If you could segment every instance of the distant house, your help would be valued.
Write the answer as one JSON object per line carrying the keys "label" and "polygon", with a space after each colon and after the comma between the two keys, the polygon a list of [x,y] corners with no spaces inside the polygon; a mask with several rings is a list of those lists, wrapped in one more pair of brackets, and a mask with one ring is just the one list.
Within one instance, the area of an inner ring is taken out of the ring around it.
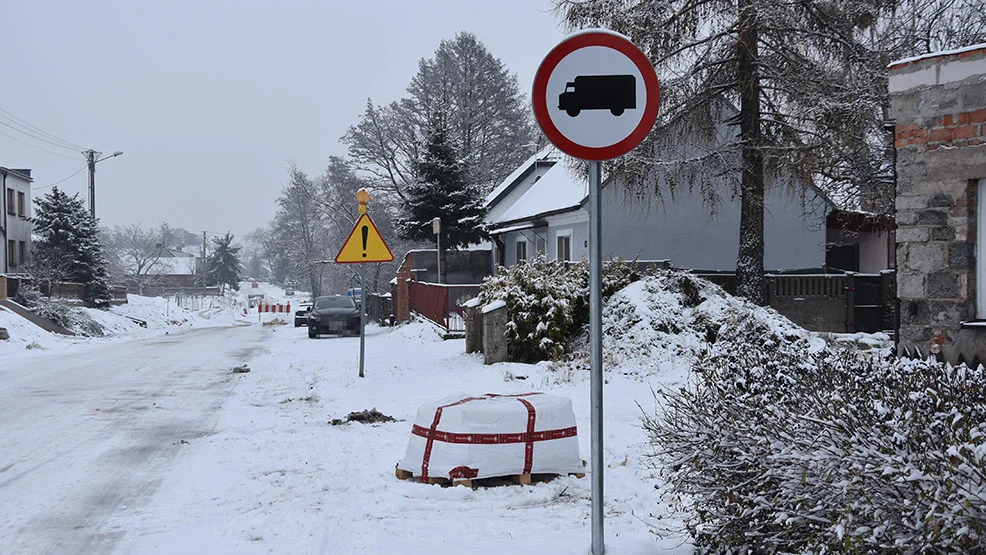
{"label": "distant house", "polygon": [[[713,212],[698,192],[682,190],[643,207],[638,200],[629,201],[620,183],[605,181],[602,190],[602,256],[644,260],[667,260],[673,267],[713,271],[735,271],[739,243],[740,199],[724,196]],[[574,174],[555,150],[548,148],[533,156],[488,195],[486,200],[496,265],[508,266],[541,253],[550,259],[577,260],[587,256],[589,235],[586,182]],[[893,266],[891,222],[871,215],[837,210],[831,201],[811,187],[797,187],[777,182],[767,184],[765,204],[765,267],[768,271],[789,270],[822,271],[826,268],[860,272],[877,272]]]}
{"label": "distant house", "polygon": [[157,258],[144,275],[132,280],[131,285],[136,286],[136,290],[130,289],[134,293],[152,295],[169,294],[181,289],[190,289],[202,286],[200,274],[197,269],[201,264],[200,259],[193,254],[185,251],[183,247],[165,247],[161,246]]}
{"label": "distant house", "polygon": [[10,169],[0,166],[0,179],[3,191],[0,200],[3,204],[2,211],[2,226],[3,242],[2,255],[2,274],[15,274],[24,273],[30,260],[32,225],[29,220],[31,216],[31,194],[30,185],[33,181],[30,169]]}
{"label": "distant house", "polygon": [[890,64],[889,89],[896,136],[896,197],[898,293],[900,304],[899,353],[922,356],[935,352],[952,362],[961,360],[986,362],[986,216],[986,115],[986,43],[954,51],[940,52]]}

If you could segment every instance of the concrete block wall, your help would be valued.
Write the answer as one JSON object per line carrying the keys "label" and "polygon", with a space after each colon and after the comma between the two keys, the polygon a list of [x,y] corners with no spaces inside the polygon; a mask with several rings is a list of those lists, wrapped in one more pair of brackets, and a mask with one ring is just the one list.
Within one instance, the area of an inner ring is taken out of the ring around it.
{"label": "concrete block wall", "polygon": [[986,44],[955,51],[940,53],[894,63],[890,68],[891,117],[895,120],[895,141],[897,150],[896,237],[897,288],[900,306],[899,352],[942,353],[947,360],[986,360],[986,327],[976,328],[976,243],[978,182],[986,178]]}

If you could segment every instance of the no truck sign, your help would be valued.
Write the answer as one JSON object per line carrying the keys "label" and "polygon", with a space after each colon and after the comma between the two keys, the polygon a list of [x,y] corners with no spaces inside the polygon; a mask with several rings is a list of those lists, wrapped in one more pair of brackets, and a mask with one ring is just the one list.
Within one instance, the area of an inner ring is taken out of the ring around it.
{"label": "no truck sign", "polygon": [[590,288],[590,383],[592,484],[591,489],[591,555],[604,555],[603,528],[603,474],[605,465],[603,461],[602,290],[601,161],[622,156],[638,145],[650,131],[656,119],[660,102],[659,83],[653,67],[647,57],[624,36],[605,29],[596,29],[580,32],[565,39],[547,54],[536,73],[532,97],[536,119],[549,140],[566,154],[589,161],[588,183]]}
{"label": "no truck sign", "polygon": [[660,102],[659,83],[653,67],[645,55],[624,36],[607,30],[594,29],[572,35],[553,48],[542,62],[535,77],[532,95],[535,115],[540,126],[550,141],[564,152],[577,158],[597,161],[615,158],[629,152],[648,134],[656,119]]}

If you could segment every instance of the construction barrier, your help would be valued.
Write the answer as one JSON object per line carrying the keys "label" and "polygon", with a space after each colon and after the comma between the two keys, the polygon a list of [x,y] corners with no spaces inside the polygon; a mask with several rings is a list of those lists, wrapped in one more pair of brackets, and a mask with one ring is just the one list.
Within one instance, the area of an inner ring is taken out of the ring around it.
{"label": "construction barrier", "polygon": [[258,313],[291,313],[291,308],[289,301],[286,305],[278,304],[265,304],[261,302],[257,304]]}

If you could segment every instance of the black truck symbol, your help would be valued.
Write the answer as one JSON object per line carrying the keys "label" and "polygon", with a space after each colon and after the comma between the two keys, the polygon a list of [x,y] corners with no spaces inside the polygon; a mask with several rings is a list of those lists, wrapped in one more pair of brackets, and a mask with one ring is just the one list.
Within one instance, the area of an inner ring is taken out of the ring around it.
{"label": "black truck symbol", "polygon": [[625,109],[636,109],[636,84],[634,75],[583,75],[575,77],[574,81],[567,83],[565,90],[559,97],[559,109],[566,111],[569,116],[574,117],[578,116],[581,110],[609,110],[615,116],[621,116]]}

